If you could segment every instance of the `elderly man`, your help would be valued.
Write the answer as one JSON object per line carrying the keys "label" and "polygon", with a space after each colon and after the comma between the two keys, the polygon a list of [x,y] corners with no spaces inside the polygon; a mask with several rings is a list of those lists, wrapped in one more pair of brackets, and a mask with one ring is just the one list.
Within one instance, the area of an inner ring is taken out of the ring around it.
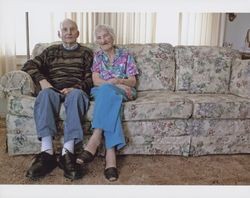
{"label": "elderly man", "polygon": [[[76,179],[82,178],[83,174],[81,167],[76,162],[76,157],[74,151],[75,144],[83,140],[83,131],[82,126],[83,122],[83,118],[88,108],[90,90],[93,85],[91,74],[91,68],[93,60],[93,52],[88,48],[80,45],[77,41],[79,34],[78,28],[76,23],[69,19],[65,19],[60,25],[60,30],[57,35],[62,39],[62,44],[53,45],[44,50],[41,54],[33,59],[26,62],[22,69],[30,75],[35,83],[41,86],[41,90],[36,99],[34,109],[34,116],[38,137],[41,142],[41,152],[37,154],[34,161],[28,170],[26,176],[32,179],[36,179],[44,176],[52,171],[57,165],[63,169],[65,178]],[[56,119],[59,114],[61,103],[65,106],[66,118],[64,122],[64,144],[58,162],[53,150],[53,138],[56,132]]]}

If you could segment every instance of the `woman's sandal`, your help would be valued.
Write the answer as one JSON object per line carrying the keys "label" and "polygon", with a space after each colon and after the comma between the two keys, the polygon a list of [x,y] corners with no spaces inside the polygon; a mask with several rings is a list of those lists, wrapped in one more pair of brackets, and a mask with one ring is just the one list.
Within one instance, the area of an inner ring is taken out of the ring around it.
{"label": "woman's sandal", "polygon": [[95,155],[94,155],[90,152],[86,150],[83,150],[77,157],[76,163],[81,164],[85,163],[89,163],[92,162],[97,154],[97,150]]}
{"label": "woman's sandal", "polygon": [[116,167],[112,167],[108,168],[104,170],[104,174],[105,178],[111,182],[116,181],[118,178],[118,171]]}

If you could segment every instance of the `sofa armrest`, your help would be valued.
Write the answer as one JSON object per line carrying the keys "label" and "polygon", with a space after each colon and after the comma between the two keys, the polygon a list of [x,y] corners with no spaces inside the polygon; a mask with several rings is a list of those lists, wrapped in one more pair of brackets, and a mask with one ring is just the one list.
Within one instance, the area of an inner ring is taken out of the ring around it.
{"label": "sofa armrest", "polygon": [[250,98],[250,60],[247,60],[237,59],[233,62],[232,67],[232,71],[230,83],[230,92],[233,94],[243,97]]}
{"label": "sofa armrest", "polygon": [[25,72],[19,70],[17,71],[12,71],[5,74],[0,78],[0,96],[6,96],[4,97],[11,95],[28,95],[32,96],[34,93],[34,84],[30,76],[30,75]]}

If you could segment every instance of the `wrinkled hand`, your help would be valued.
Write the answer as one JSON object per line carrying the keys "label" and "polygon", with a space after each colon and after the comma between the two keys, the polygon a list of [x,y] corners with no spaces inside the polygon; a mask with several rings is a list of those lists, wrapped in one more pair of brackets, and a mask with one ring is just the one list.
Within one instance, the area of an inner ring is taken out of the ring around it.
{"label": "wrinkled hand", "polygon": [[[39,81],[42,91],[44,89],[54,87],[45,79],[44,79],[40,81]],[[74,88],[65,88],[61,90],[59,90],[62,94],[66,95],[71,92]]]}
{"label": "wrinkled hand", "polygon": [[113,78],[106,81],[113,84],[120,84],[121,79],[117,78]]}
{"label": "wrinkled hand", "polygon": [[131,87],[121,84],[117,84],[116,86],[124,90],[126,94],[129,99],[132,99],[132,94]]}
{"label": "wrinkled hand", "polygon": [[66,95],[71,92],[74,88],[65,88],[61,90],[60,90],[62,94]]}

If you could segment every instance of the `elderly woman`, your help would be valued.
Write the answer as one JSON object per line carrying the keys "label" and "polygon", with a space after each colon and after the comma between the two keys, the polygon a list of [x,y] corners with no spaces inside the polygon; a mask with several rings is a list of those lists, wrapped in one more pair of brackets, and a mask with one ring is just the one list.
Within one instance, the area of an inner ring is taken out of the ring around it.
{"label": "elderly woman", "polygon": [[94,97],[95,102],[92,125],[93,129],[93,133],[83,152],[78,157],[77,162],[81,164],[90,162],[93,160],[101,141],[103,135],[105,139],[106,154],[105,158],[106,162],[104,173],[106,179],[110,181],[114,181],[118,179],[118,173],[116,165],[116,150],[118,150],[125,146],[125,140],[121,123],[121,114],[120,114],[122,102],[135,99],[136,95],[135,84],[136,86],[136,76],[138,73],[133,57],[124,49],[119,48],[114,45],[115,34],[112,28],[106,25],[98,25],[95,30],[96,43],[100,46],[100,50],[95,53],[92,69],[92,78],[95,86],[91,91],[92,96]]}

